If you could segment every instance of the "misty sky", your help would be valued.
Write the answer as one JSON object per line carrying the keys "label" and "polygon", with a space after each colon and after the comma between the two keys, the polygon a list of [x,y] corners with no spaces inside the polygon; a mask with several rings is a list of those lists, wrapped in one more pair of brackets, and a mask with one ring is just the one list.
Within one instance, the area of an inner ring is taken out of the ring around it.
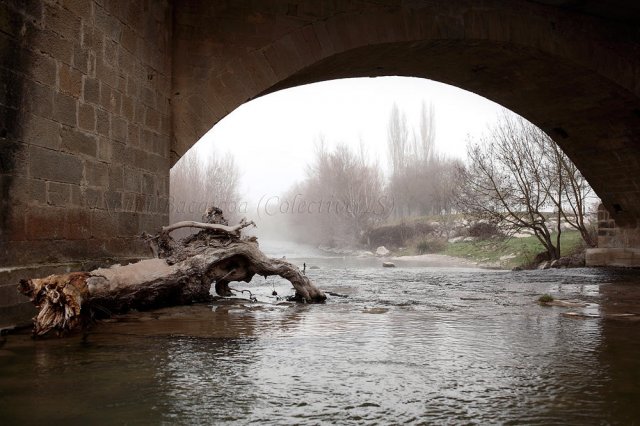
{"label": "misty sky", "polygon": [[424,79],[399,77],[381,77],[335,80],[288,89],[256,99],[239,107],[210,130],[198,143],[198,150],[214,149],[220,153],[231,152],[235,157],[241,172],[241,196],[248,201],[257,200],[261,197],[281,194],[294,183],[304,178],[306,166],[311,160],[319,135],[323,134],[330,147],[341,141],[356,148],[363,142],[371,158],[378,158],[381,165],[387,168],[387,122],[393,103],[406,113],[409,126],[418,129],[418,119],[422,102],[431,103],[435,110],[437,151],[461,158],[465,157],[467,135],[480,135],[495,119],[503,107],[482,97],[455,87]]}

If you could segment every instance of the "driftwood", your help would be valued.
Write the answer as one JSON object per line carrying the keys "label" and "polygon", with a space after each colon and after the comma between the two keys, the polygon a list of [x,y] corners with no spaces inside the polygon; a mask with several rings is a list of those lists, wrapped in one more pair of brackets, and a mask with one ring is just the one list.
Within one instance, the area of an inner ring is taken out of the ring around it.
{"label": "driftwood", "polygon": [[[21,293],[29,297],[39,310],[34,320],[34,336],[44,335],[52,330],[62,333],[82,327],[92,317],[135,309],[139,310],[211,300],[210,285],[215,282],[215,292],[221,296],[233,295],[228,283],[235,281],[249,282],[255,274],[265,276],[278,275],[290,281],[296,291],[293,300],[306,303],[323,302],[327,297],[297,267],[281,259],[268,258],[260,251],[256,237],[243,238],[240,230],[255,224],[244,220],[236,226],[229,226],[216,208],[216,215],[206,214],[205,219],[215,223],[181,222],[165,227],[156,236],[142,235],[150,244],[155,257],[123,266],[117,265],[88,272],[77,272],[20,281],[18,288]],[[184,227],[195,227],[203,230],[180,241],[174,241],[169,232]]]}
{"label": "driftwood", "polygon": [[162,233],[169,233],[173,231],[181,228],[190,227],[211,230],[220,232],[239,237],[242,229],[251,225],[255,225],[253,221],[249,222],[243,221],[239,224],[235,226],[229,226],[221,224],[204,223],[200,222],[190,221],[182,221],[168,226],[162,227]]}

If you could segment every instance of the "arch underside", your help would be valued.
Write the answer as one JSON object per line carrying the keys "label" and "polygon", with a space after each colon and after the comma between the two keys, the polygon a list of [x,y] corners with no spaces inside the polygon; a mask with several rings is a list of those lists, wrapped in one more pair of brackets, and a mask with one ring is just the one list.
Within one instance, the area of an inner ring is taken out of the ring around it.
{"label": "arch underside", "polygon": [[427,78],[462,88],[487,98],[523,116],[547,132],[573,160],[619,223],[623,225],[636,226],[640,212],[640,100],[633,94],[598,74],[577,65],[526,47],[485,41],[437,40],[426,42],[393,43],[367,46],[334,55],[302,70],[268,89],[260,95],[300,85],[341,78],[388,76],[392,75]]}
{"label": "arch underside", "polygon": [[[176,11],[174,32],[173,109],[173,162],[214,124],[243,103],[256,97],[285,88],[339,78],[388,76],[393,75],[427,78],[459,87],[490,99],[521,115],[546,131],[573,159],[619,225],[634,226],[640,223],[640,34],[634,21],[626,22],[602,12],[609,1],[582,3],[580,8],[572,2],[472,0],[452,0],[445,2],[422,0],[399,2],[393,0],[329,2],[320,1],[278,9],[279,3],[259,3],[246,8],[216,7],[211,3],[200,0],[193,3],[192,10]],[[230,26],[234,31],[224,32],[211,22]]]}

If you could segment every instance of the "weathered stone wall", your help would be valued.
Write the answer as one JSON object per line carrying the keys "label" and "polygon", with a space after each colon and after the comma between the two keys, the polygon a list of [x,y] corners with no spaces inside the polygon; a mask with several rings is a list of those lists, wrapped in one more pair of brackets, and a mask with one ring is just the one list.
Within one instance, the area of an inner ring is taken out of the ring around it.
{"label": "weathered stone wall", "polygon": [[640,267],[640,228],[620,228],[607,210],[602,204],[598,206],[598,219],[597,223],[598,237],[598,247],[587,249],[585,260],[587,266],[595,266]]}
{"label": "weathered stone wall", "polygon": [[597,216],[597,243],[599,248],[611,247],[616,239],[617,229],[615,224],[615,220],[611,218],[611,216],[604,206],[601,203],[598,207]]}
{"label": "weathered stone wall", "polygon": [[597,224],[598,236],[598,248],[628,248],[633,247],[640,248],[640,228],[636,227],[619,227],[608,210],[601,203],[598,207],[598,220]]}
{"label": "weathered stone wall", "polygon": [[147,249],[134,237],[144,230],[151,231],[168,221],[171,61],[170,57],[171,9],[167,1],[145,0],[1,0],[0,8],[0,308],[19,302],[15,289],[17,275],[39,275],[67,268],[77,269],[147,255]]}

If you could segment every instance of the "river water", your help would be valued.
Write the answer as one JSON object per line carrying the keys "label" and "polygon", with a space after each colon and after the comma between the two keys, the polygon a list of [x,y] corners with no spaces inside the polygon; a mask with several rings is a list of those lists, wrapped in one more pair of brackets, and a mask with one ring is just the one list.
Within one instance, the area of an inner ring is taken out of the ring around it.
{"label": "river water", "polygon": [[[640,320],[620,314],[640,313],[640,272],[634,271],[584,269],[510,272],[436,266],[439,263],[398,263],[398,268],[380,268],[380,260],[312,257],[293,261],[307,264],[307,273],[320,287],[335,294],[324,305],[296,305],[279,302],[270,295],[275,288],[279,295],[291,294],[287,283],[275,278],[256,278],[251,284],[231,287],[250,289],[260,301],[253,303],[241,298],[127,315],[96,324],[88,333],[61,339],[33,340],[26,334],[4,336],[0,350],[0,424],[222,424],[640,424]],[[542,307],[535,300],[543,293],[585,303],[578,307]]]}

